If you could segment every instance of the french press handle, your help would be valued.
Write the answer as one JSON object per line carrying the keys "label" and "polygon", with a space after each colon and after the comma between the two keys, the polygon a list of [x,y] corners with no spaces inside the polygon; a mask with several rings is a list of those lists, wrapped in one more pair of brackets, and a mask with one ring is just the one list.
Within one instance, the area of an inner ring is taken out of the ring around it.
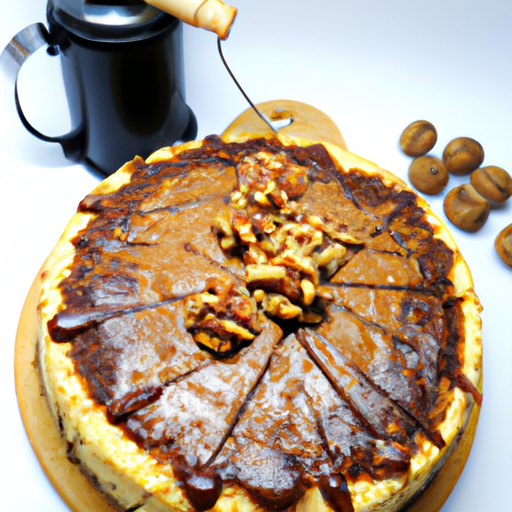
{"label": "french press handle", "polygon": [[4,71],[14,85],[14,97],[17,112],[22,123],[28,131],[38,138],[44,141],[58,143],[62,146],[65,156],[71,160],[77,161],[80,159],[82,151],[83,128],[80,126],[67,134],[55,137],[46,135],[42,133],[30,124],[23,111],[21,106],[18,89],[18,77],[21,67],[30,56],[43,46],[48,45],[50,55],[53,51],[56,55],[56,50],[51,41],[51,37],[44,24],[39,22],[28,26],[16,34],[4,49],[0,57],[0,62]]}

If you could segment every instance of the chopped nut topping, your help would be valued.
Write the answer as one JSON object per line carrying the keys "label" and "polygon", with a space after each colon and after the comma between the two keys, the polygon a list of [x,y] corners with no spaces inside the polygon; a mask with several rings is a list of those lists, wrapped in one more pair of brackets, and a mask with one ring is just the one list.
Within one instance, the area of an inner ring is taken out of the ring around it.
{"label": "chopped nut topping", "polygon": [[268,234],[272,233],[276,230],[276,226],[271,216],[268,214],[256,213],[258,214],[253,215],[252,220],[261,231]]}
{"label": "chopped nut topping", "polygon": [[250,283],[255,281],[278,280],[282,279],[286,277],[286,271],[283,267],[275,266],[267,264],[262,264],[258,265],[246,265],[246,272],[247,282]]}
{"label": "chopped nut topping", "polygon": [[185,302],[186,314],[186,327],[192,334],[195,341],[219,353],[231,351],[245,341],[251,340],[261,331],[257,319],[258,314],[256,302],[245,288],[241,287],[236,289],[228,286],[224,283],[213,282],[208,284],[206,291],[188,297]]}
{"label": "chopped nut topping", "polygon": [[228,251],[234,248],[237,244],[236,239],[234,236],[226,236],[228,237],[224,237],[221,241],[221,246],[223,250]]}
{"label": "chopped nut topping", "polygon": [[239,201],[243,196],[242,192],[240,191],[235,191],[231,196],[231,201],[234,203]]}
{"label": "chopped nut topping", "polygon": [[310,281],[306,279],[303,279],[300,285],[304,296],[303,301],[306,306],[312,305],[311,304],[315,298],[316,293],[314,284]]}
{"label": "chopped nut topping", "polygon": [[308,185],[307,168],[299,165],[292,161],[284,152],[275,154],[261,151],[251,156],[244,157],[238,165],[237,170],[240,182],[239,190],[232,194],[231,199],[234,206],[240,208],[253,201],[265,207],[272,207],[274,203],[279,207],[284,207],[289,200],[301,196],[306,190]]}
{"label": "chopped nut topping", "polygon": [[275,154],[261,152],[243,158],[238,165],[239,188],[231,194],[231,202],[225,211],[219,212],[216,223],[216,228],[222,250],[241,257],[245,265],[247,286],[252,289],[255,302],[260,303],[267,314],[285,319],[297,318],[308,323],[320,323],[319,304],[324,304],[330,295],[326,289],[318,290],[322,277],[328,279],[347,261],[347,249],[344,244],[358,244],[357,240],[345,233],[331,221],[324,221],[321,217],[311,214],[306,207],[294,201],[306,192],[308,184],[307,169],[290,160],[284,153]]}
{"label": "chopped nut topping", "polygon": [[255,244],[249,244],[248,250],[243,254],[243,260],[246,265],[253,264],[267,264],[268,260],[266,253],[259,247]]}
{"label": "chopped nut topping", "polygon": [[265,295],[265,291],[261,289],[255,289],[253,292],[253,298],[257,301],[255,302],[259,303],[264,299]]}
{"label": "chopped nut topping", "polygon": [[232,220],[231,210],[223,209],[215,219],[216,223],[216,227],[220,233],[221,233],[225,236],[232,236],[233,234],[232,224],[233,218]]}
{"label": "chopped nut topping", "polygon": [[252,230],[252,226],[250,222],[245,218],[240,215],[236,215],[234,221],[234,228],[240,237],[243,242],[249,243],[253,243],[258,242]]}
{"label": "chopped nut topping", "polygon": [[268,207],[272,206],[271,202],[269,201],[267,197],[263,192],[257,191],[254,195],[255,200],[262,205]]}
{"label": "chopped nut topping", "polygon": [[267,294],[262,301],[262,308],[270,315],[279,317],[285,319],[292,319],[298,316],[302,313],[302,309],[296,305],[292,304],[288,298],[279,294]]}

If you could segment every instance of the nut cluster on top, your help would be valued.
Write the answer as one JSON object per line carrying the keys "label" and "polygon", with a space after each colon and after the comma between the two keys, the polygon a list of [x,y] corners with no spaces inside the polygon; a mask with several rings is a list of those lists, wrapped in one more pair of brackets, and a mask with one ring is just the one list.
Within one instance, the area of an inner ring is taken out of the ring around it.
{"label": "nut cluster on top", "polygon": [[308,211],[308,207],[295,200],[304,194],[308,187],[307,169],[290,160],[286,154],[261,152],[243,159],[237,166],[239,185],[231,194],[229,203],[216,216],[214,229],[222,249],[228,256],[242,259],[245,273],[244,283],[226,292],[214,283],[205,291],[187,299],[187,327],[197,342],[217,353],[226,353],[253,339],[259,331],[258,309],[277,320],[314,324],[321,322],[326,304],[332,299],[330,291],[321,282],[330,278],[347,260],[347,244],[357,245],[361,242],[341,231],[331,222],[324,220]]}

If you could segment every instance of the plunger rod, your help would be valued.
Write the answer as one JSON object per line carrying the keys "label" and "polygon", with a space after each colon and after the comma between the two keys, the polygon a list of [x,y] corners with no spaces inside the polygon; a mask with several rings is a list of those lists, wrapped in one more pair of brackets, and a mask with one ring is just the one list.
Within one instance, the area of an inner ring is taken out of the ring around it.
{"label": "plunger rod", "polygon": [[214,32],[223,40],[227,39],[231,27],[234,21],[237,12],[236,8],[225,4],[222,0],[144,0],[149,4],[154,6],[178,18],[188,24]]}

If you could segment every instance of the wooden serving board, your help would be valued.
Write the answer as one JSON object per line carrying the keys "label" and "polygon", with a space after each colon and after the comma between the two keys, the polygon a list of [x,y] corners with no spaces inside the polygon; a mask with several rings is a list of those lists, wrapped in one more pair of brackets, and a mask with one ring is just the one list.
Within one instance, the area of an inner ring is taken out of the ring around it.
{"label": "wooden serving board", "polygon": [[66,444],[51,413],[42,389],[36,362],[36,348],[38,335],[37,310],[40,294],[41,279],[39,274],[32,284],[21,313],[16,339],[15,354],[15,377],[16,389],[20,411],[30,443],[45,473],[55,489],[73,512],[112,512],[116,510],[80,471],[79,466],[70,462],[66,454]]}
{"label": "wooden serving board", "polygon": [[[334,144],[342,148],[347,149],[344,139],[340,130],[333,120],[322,111],[306,103],[285,99],[281,100],[273,100],[257,104],[257,108],[271,121],[285,120],[293,117],[294,121],[289,125],[279,130],[280,133],[302,138],[312,141],[322,141]],[[228,142],[241,139],[272,135],[271,130],[251,107],[238,116],[225,130],[222,134],[222,138]]]}

